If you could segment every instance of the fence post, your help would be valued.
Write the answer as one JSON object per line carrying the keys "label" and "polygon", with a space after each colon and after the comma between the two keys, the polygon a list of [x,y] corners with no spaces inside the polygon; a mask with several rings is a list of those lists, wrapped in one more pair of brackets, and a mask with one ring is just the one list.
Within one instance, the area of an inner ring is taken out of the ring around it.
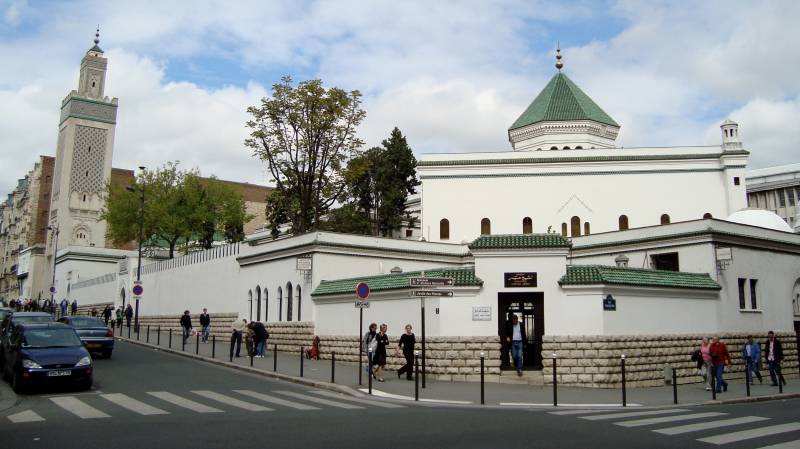
{"label": "fence post", "polygon": [[303,377],[303,373],[304,365],[303,356],[304,348],[302,345],[300,348],[300,377]]}
{"label": "fence post", "polygon": [[[414,351],[415,357],[415,364],[414,368],[415,372],[415,401],[419,401],[419,375],[420,377],[419,368],[419,351]],[[371,382],[370,380],[370,384],[371,386]],[[371,375],[370,378],[371,380]]]}
{"label": "fence post", "polygon": [[196,335],[196,355],[199,355],[199,349],[200,345],[199,344],[200,338],[200,334],[199,331]]}
{"label": "fence post", "polygon": [[625,407],[627,406],[626,389],[626,384],[625,361],[625,356],[623,353],[621,356],[621,370],[622,392],[622,406]]}
{"label": "fence post", "polygon": [[331,356],[331,383],[335,383],[335,361],[336,363],[335,351],[332,351]]}
{"label": "fence post", "polygon": [[556,406],[558,405],[557,396],[557,355],[555,352],[552,354],[553,372],[553,405]]}
{"label": "fence post", "polygon": [[485,353],[481,350],[480,357],[480,395],[481,405],[485,405],[484,375],[485,361]]}
{"label": "fence post", "polygon": [[672,375],[673,397],[673,402],[674,404],[678,404],[678,397],[677,376],[677,371],[673,366],[672,371]]}
{"label": "fence post", "polygon": [[277,344],[274,344],[273,353],[273,371],[277,372]]}

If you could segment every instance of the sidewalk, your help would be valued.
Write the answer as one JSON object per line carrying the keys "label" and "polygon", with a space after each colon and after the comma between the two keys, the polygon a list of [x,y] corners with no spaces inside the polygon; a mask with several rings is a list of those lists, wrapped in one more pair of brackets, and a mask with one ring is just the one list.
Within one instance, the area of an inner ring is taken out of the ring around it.
{"label": "sidewalk", "polygon": [[[485,383],[485,405],[530,407],[553,406],[553,386],[541,386],[489,383]],[[419,396],[421,401],[463,404],[480,404],[480,382],[462,382],[436,381],[429,375],[424,389],[420,378]],[[622,389],[602,389],[571,387],[558,387],[558,406],[613,407],[622,406]],[[268,345],[267,355],[263,358],[253,358],[253,368],[264,373],[276,373],[282,377],[289,376],[295,381],[300,380],[301,358],[299,347],[296,354],[279,352],[276,361],[272,346]],[[181,335],[173,333],[171,350],[210,359],[228,363],[230,359],[230,342],[217,339],[215,351],[211,341],[197,345],[195,336],[190,338],[183,348]],[[746,387],[743,380],[729,380],[728,391],[717,395],[717,401],[735,401],[775,399],[779,392],[778,387],[771,387],[768,372],[763,372],[765,383],[752,385],[750,399],[746,395]],[[673,406],[673,390],[671,384],[662,387],[628,388],[626,392],[628,406]],[[373,395],[394,399],[414,400],[415,383],[404,378],[398,379],[394,370],[385,372],[385,382],[373,381]],[[358,366],[350,363],[336,362],[334,384],[367,394],[368,388],[368,378],[365,371],[362,377],[362,386],[358,382]],[[302,381],[324,384],[331,383],[332,360],[310,360],[302,357],[303,370]],[[712,392],[704,390],[704,383],[678,385],[678,403],[683,405],[703,403],[712,401]],[[800,384],[795,373],[786,373],[788,385],[784,386],[781,398],[800,397]],[[232,364],[249,368],[251,362],[243,345],[240,358],[234,357]],[[169,345],[169,333],[161,333],[159,347],[167,349]],[[135,333],[131,334],[130,342],[145,344],[146,336],[144,330],[137,342]],[[155,346],[159,339],[157,333],[151,330],[149,344]],[[118,338],[129,341],[126,327]]]}

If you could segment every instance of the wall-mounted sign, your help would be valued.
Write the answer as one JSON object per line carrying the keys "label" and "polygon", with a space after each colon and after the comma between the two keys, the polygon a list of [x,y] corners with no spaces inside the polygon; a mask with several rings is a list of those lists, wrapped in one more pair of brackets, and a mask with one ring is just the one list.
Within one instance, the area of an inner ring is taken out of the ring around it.
{"label": "wall-mounted sign", "polygon": [[472,321],[491,321],[492,317],[491,306],[472,306]]}
{"label": "wall-mounted sign", "polygon": [[408,279],[410,280],[409,285],[412,287],[425,287],[448,286],[454,286],[454,278],[432,277],[412,277]]}
{"label": "wall-mounted sign", "polygon": [[616,299],[611,295],[606,295],[603,299],[603,310],[606,311],[616,311]]}
{"label": "wall-mounted sign", "polygon": [[413,296],[418,297],[453,297],[453,290],[414,290],[412,293]]}
{"label": "wall-mounted sign", "polygon": [[312,258],[310,257],[298,257],[296,260],[296,270],[299,271],[311,271],[312,269]]}
{"label": "wall-mounted sign", "polygon": [[504,273],[504,285],[506,288],[525,287],[537,287],[537,272],[515,272],[513,273]]}

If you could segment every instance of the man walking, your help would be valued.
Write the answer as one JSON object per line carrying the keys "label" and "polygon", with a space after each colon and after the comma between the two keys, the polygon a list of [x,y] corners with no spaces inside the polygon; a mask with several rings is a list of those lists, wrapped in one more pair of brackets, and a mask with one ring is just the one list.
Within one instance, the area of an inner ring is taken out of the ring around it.
{"label": "man walking", "polygon": [[121,329],[123,325],[123,311],[122,307],[118,307],[117,309],[116,307],[116,325]]}
{"label": "man walking", "polygon": [[754,383],[753,374],[757,377],[760,383],[764,383],[760,371],[761,354],[760,345],[754,341],[752,335],[748,335],[747,340],[742,351],[742,356],[745,362],[746,372],[746,381],[748,378],[751,385]]}
{"label": "man walking", "polygon": [[732,363],[730,355],[724,342],[720,341],[719,336],[714,336],[712,342],[710,350],[716,383],[716,393],[726,392],[728,385],[723,377],[725,364],[731,365]]}
{"label": "man walking", "polygon": [[191,321],[190,314],[189,310],[185,310],[183,314],[180,319],[180,323],[182,328],[183,336],[183,342],[184,346],[187,343],[191,333],[192,326]]}
{"label": "man walking", "polygon": [[209,335],[210,321],[210,317],[208,313],[206,308],[204,308],[202,313],[199,318],[199,320],[202,330],[201,338],[202,342],[207,343]]}
{"label": "man walking", "polygon": [[76,315],[77,313],[78,307],[77,300],[73,300],[71,306],[71,315]]}
{"label": "man walking", "polygon": [[510,345],[515,368],[517,372],[518,376],[522,376],[523,350],[523,346],[526,339],[526,335],[524,327],[516,314],[512,314],[511,321],[507,326],[508,326],[506,334],[507,341]]}
{"label": "man walking", "polygon": [[242,342],[242,338],[247,322],[246,318],[240,321],[235,319],[232,324],[231,347],[231,354],[234,355],[234,348],[235,350],[235,357],[240,357],[240,351]]}
{"label": "man walking", "polygon": [[126,324],[127,328],[131,326],[131,321],[133,317],[134,313],[132,306],[128,304],[125,311]]}
{"label": "man walking", "polygon": [[68,304],[68,300],[67,302],[66,298],[63,298],[61,302],[60,301],[60,306],[61,316],[66,316],[67,312]]}
{"label": "man walking", "polygon": [[770,376],[772,382],[771,386],[778,386],[778,381],[785,385],[787,384],[781,373],[781,369],[780,365],[783,359],[783,354],[781,342],[776,337],[774,331],[770,330],[768,333],[768,339],[765,345],[764,353],[768,364]]}
{"label": "man walking", "polygon": [[263,323],[259,321],[253,321],[253,330],[255,334],[255,356],[263,359],[265,349],[266,341],[268,337],[268,333]]}

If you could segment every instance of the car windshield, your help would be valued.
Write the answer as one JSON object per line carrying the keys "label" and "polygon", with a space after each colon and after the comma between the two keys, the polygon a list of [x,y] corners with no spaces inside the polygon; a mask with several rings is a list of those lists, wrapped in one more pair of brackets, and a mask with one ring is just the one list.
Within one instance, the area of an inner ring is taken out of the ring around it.
{"label": "car windshield", "polygon": [[47,323],[53,321],[51,316],[47,315],[42,315],[40,316],[13,316],[13,320],[15,324],[30,323]]}
{"label": "car windshield", "polygon": [[92,317],[74,317],[69,321],[73,326],[77,328],[96,327],[105,327],[104,322],[98,318]]}
{"label": "car windshield", "polygon": [[65,347],[81,346],[82,344],[80,340],[73,329],[67,328],[44,328],[40,329],[31,329],[25,330],[24,334],[23,347],[30,348]]}

